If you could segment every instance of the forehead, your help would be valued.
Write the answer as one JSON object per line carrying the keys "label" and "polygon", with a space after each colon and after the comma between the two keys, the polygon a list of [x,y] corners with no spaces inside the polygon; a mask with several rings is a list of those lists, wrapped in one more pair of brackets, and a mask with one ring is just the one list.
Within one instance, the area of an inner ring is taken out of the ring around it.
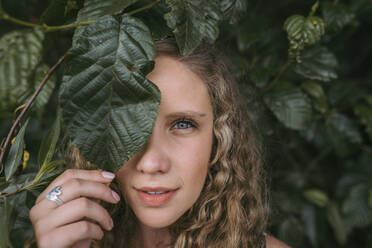
{"label": "forehead", "polygon": [[201,78],[193,72],[183,63],[169,56],[158,56],[155,60],[155,65],[154,70],[146,77],[157,85],[162,94],[161,105],[166,105],[170,108],[177,108],[177,111],[183,111],[181,108],[198,111],[202,110],[207,111],[212,111],[211,108],[210,98],[205,84]]}

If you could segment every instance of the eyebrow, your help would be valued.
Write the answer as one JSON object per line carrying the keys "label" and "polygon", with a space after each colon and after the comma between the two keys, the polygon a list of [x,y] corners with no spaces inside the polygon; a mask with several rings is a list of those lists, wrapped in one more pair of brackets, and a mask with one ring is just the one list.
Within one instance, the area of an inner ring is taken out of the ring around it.
{"label": "eyebrow", "polygon": [[180,111],[178,112],[174,112],[167,115],[167,117],[173,118],[176,117],[183,117],[181,116],[190,117],[198,117],[203,118],[201,117],[206,117],[207,115],[208,114],[194,111]]}

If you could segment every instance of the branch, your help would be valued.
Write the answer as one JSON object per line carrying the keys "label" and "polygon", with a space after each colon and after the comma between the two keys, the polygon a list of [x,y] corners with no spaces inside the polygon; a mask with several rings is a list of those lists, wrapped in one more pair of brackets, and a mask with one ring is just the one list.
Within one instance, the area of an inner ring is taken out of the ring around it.
{"label": "branch", "polygon": [[1,7],[1,0],[0,1],[0,19],[3,19],[10,22],[20,25],[30,27],[39,27],[45,32],[49,32],[67,29],[74,28],[80,26],[88,25],[93,23],[97,21],[94,20],[88,21],[78,22],[71,24],[64,25],[58,26],[50,26],[46,24],[37,24],[20,20],[20,19],[15,18],[6,13]]}
{"label": "branch", "polygon": [[2,162],[5,154],[5,152],[15,129],[18,124],[25,113],[29,108],[40,92],[44,86],[51,75],[65,58],[68,55],[69,49],[46,74],[38,87],[34,93],[28,101],[22,111],[16,119],[11,128],[9,132],[3,147],[2,146],[0,157],[0,166],[2,166]]}
{"label": "branch", "polygon": [[280,78],[283,73],[287,70],[291,63],[292,62],[287,61],[279,70],[273,81],[263,89],[263,94],[265,93],[275,86],[277,82]]}
{"label": "branch", "polygon": [[143,7],[136,9],[127,13],[130,15],[133,15],[137,13],[145,10],[148,9],[152,8],[153,6],[160,2],[160,0],[155,0],[155,1]]}

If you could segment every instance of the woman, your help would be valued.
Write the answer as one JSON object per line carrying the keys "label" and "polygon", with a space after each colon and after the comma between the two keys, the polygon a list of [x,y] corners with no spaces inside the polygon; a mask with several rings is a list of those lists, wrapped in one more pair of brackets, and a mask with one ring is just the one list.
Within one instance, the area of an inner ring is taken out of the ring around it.
{"label": "woman", "polygon": [[[246,114],[239,102],[238,90],[221,57],[209,47],[201,46],[192,55],[180,56],[174,41],[169,39],[156,42],[158,55],[155,60],[155,68],[147,77],[158,86],[162,94],[161,103],[151,138],[143,149],[134,156],[114,174],[97,170],[82,158],[77,149],[71,146],[69,156],[72,169],[68,170],[52,182],[38,198],[30,213],[39,247],[89,247],[92,243],[99,247],[263,247],[287,247],[270,237],[265,238],[264,232],[266,224],[265,193],[263,185],[260,152]],[[109,188],[113,186],[118,193]],[[102,202],[107,202],[104,209]]]}

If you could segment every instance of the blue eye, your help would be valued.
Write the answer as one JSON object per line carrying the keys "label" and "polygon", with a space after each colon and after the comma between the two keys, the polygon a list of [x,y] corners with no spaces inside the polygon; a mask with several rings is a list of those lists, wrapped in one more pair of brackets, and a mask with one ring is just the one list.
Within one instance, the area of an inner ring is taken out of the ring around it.
{"label": "blue eye", "polygon": [[196,127],[192,121],[187,120],[183,119],[183,120],[176,121],[176,122],[172,127],[172,129],[183,129],[194,128]]}

